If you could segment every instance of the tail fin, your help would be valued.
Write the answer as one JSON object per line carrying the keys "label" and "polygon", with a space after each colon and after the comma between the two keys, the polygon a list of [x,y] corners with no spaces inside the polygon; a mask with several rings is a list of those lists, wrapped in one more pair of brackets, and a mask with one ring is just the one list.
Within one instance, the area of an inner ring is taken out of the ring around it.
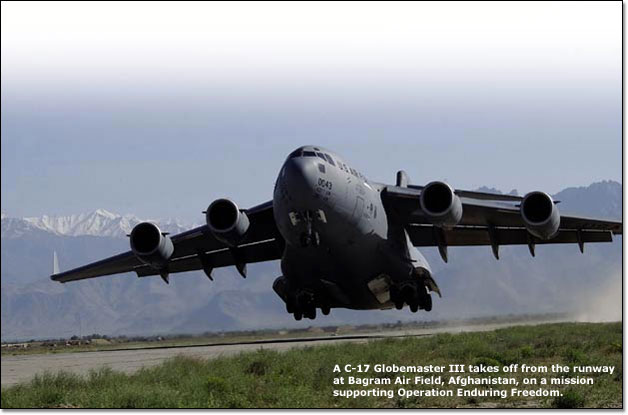
{"label": "tail fin", "polygon": [[59,268],[58,259],[56,251],[54,251],[53,256],[53,275],[56,274],[58,274],[60,272]]}
{"label": "tail fin", "polygon": [[410,180],[408,175],[405,171],[401,170],[397,172],[396,183],[397,187],[408,187]]}

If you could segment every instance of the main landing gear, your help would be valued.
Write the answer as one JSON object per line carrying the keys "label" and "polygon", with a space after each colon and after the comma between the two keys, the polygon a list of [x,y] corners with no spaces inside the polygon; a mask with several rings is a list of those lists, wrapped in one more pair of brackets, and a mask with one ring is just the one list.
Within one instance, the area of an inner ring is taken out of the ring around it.
{"label": "main landing gear", "polygon": [[299,321],[304,317],[312,320],[316,318],[317,306],[320,308],[323,315],[329,315],[331,307],[326,304],[318,304],[314,294],[308,291],[301,291],[291,298],[290,298],[286,304],[286,311],[294,315],[295,320]]}
{"label": "main landing gear", "polygon": [[432,299],[425,286],[422,281],[409,281],[399,284],[395,284],[390,287],[390,298],[397,310],[401,310],[405,304],[408,304],[410,309],[414,313],[421,309],[423,309],[428,312],[432,310]]}

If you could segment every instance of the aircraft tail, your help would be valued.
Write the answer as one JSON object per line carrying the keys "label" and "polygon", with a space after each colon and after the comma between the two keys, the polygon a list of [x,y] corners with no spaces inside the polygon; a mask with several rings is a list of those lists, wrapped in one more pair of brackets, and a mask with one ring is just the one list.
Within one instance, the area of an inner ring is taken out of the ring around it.
{"label": "aircraft tail", "polygon": [[54,251],[53,256],[53,275],[56,274],[58,274],[60,272],[59,268],[58,259],[56,251]]}

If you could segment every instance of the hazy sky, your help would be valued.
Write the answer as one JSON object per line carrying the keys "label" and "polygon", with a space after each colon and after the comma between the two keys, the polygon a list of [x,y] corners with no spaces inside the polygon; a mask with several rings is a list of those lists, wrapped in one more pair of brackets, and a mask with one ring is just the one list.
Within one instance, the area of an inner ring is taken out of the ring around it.
{"label": "hazy sky", "polygon": [[621,28],[622,2],[424,3],[252,3],[77,3],[1,3],[1,209],[12,216],[77,213],[101,208],[151,218],[172,216],[201,222],[201,211],[216,197],[229,196],[244,207],[271,199],[275,177],[286,154],[301,144],[318,144],[336,150],[372,180],[393,182],[396,170],[404,168],[416,184],[444,178],[457,188],[496,187],[504,191],[541,189],[552,192],[605,179],[621,180]]}

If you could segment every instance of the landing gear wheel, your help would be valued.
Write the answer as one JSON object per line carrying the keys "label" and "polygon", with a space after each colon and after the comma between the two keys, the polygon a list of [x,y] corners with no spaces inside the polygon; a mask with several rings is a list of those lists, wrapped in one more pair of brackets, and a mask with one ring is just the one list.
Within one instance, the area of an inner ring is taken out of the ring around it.
{"label": "landing gear wheel", "polygon": [[326,316],[330,314],[330,307],[328,306],[324,306],[320,308],[322,309],[321,310],[322,314]]}
{"label": "landing gear wheel", "polygon": [[300,236],[300,243],[301,247],[309,247],[307,246],[319,247],[320,245],[320,236],[317,232],[313,232],[310,234],[306,233],[308,232],[303,232]]}
{"label": "landing gear wheel", "polygon": [[311,236],[310,239],[311,245],[315,247],[319,247],[320,245],[320,236],[318,232],[314,231]]}
{"label": "landing gear wheel", "polygon": [[418,310],[419,309],[418,302],[413,302],[409,304],[411,312],[416,313]]}
{"label": "landing gear wheel", "polygon": [[401,291],[401,298],[403,298],[406,303],[410,305],[417,302],[416,300],[417,296],[417,290],[415,286],[411,285],[407,284],[409,285],[405,285]]}
{"label": "landing gear wheel", "polygon": [[294,316],[295,320],[299,321],[301,320],[303,316],[302,313],[297,311],[298,312],[294,312]]}
{"label": "landing gear wheel", "polygon": [[395,303],[395,307],[397,310],[401,310],[403,307],[404,306],[404,302],[402,301],[398,301],[396,302]]}
{"label": "landing gear wheel", "polygon": [[427,294],[426,298],[425,299],[424,307],[423,308],[428,312],[432,310],[432,299],[430,294]]}
{"label": "landing gear wheel", "polygon": [[291,314],[294,313],[295,309],[294,311],[294,306],[290,303],[286,303],[286,311]]}
{"label": "landing gear wheel", "polygon": [[314,320],[316,317],[316,308],[312,308],[304,312],[304,316],[309,319]]}
{"label": "landing gear wheel", "polygon": [[389,286],[389,296],[390,300],[393,304],[397,304],[397,303],[399,300],[399,291],[397,286],[393,284]]}

